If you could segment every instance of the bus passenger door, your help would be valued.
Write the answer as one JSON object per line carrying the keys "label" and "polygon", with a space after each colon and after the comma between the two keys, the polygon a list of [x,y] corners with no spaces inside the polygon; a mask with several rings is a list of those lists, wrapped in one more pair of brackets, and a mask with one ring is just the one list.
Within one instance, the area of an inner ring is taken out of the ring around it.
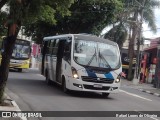
{"label": "bus passenger door", "polygon": [[57,57],[56,70],[56,80],[58,83],[62,83],[61,75],[62,71],[62,59],[63,57],[65,44],[66,40],[64,39],[65,40],[60,40],[58,47],[57,53]]}
{"label": "bus passenger door", "polygon": [[53,43],[53,41],[49,41],[48,43],[48,47],[46,57],[46,68],[48,72],[47,74],[50,80],[53,80],[52,75],[52,66],[51,68],[52,62],[52,51],[53,47],[52,49]]}
{"label": "bus passenger door", "polygon": [[[73,75],[72,74],[71,67],[71,47],[72,43],[70,39],[70,41],[68,40],[67,40],[64,47],[63,64],[62,62],[63,68],[63,75],[64,75],[66,80],[70,79],[69,78],[69,76]],[[67,85],[67,80],[66,82]]]}
{"label": "bus passenger door", "polygon": [[51,79],[54,81],[56,81],[56,72],[55,72],[57,57],[57,45],[59,44],[59,40],[57,39],[58,40],[54,39],[56,40],[51,40],[51,45],[52,43],[51,47],[52,45],[52,52],[51,57],[50,61],[51,59],[50,69],[51,67],[50,71],[51,75]]}
{"label": "bus passenger door", "polygon": [[46,55],[48,51],[47,47],[48,48],[47,44],[48,46],[48,42],[44,42],[44,45],[42,49],[42,54],[41,52],[42,59],[40,63],[41,66],[39,66],[39,70],[41,70],[41,74],[44,75],[45,75],[45,65],[46,67],[45,62],[45,55]]}

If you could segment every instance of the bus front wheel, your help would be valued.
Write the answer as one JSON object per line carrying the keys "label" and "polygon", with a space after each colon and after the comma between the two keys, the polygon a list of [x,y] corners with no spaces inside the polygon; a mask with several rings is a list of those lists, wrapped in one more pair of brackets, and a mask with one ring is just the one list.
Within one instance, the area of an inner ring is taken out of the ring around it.
{"label": "bus front wheel", "polygon": [[62,88],[64,93],[68,93],[69,91],[66,87],[66,83],[65,79],[63,79],[62,84]]}
{"label": "bus front wheel", "polygon": [[104,97],[108,97],[110,93],[102,93],[103,98]]}

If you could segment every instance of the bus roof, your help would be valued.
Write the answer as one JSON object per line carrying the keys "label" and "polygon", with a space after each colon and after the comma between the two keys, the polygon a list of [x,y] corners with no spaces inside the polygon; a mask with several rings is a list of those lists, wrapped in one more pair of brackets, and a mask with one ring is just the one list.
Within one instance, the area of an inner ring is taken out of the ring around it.
{"label": "bus roof", "polygon": [[62,38],[66,38],[73,37],[74,35],[75,38],[83,40],[84,39],[85,40],[92,41],[90,40],[98,42],[106,43],[114,45],[117,45],[117,43],[109,40],[107,39],[101,38],[94,35],[86,34],[63,34],[65,35],[60,35],[54,36],[44,37],[44,39],[42,40],[47,41],[52,39],[56,39],[61,37]]}
{"label": "bus roof", "polygon": [[30,40],[17,38],[16,40],[21,40],[31,42]]}

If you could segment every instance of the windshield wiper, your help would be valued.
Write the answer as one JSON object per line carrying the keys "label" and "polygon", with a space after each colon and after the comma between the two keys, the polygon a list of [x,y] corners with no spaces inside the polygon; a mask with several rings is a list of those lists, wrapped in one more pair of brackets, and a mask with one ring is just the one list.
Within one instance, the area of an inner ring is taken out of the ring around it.
{"label": "windshield wiper", "polygon": [[89,66],[93,60],[96,55],[96,49],[95,47],[95,51],[93,55],[89,61],[86,65]]}
{"label": "windshield wiper", "polygon": [[100,52],[99,50],[99,57],[106,62],[108,67],[110,68],[108,69],[112,69],[108,62]]}

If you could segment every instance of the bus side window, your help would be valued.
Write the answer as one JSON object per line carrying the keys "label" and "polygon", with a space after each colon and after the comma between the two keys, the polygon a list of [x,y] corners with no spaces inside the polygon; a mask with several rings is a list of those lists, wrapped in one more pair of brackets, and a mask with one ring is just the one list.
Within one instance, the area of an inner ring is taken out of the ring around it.
{"label": "bus side window", "polygon": [[54,41],[52,53],[52,55],[57,56],[58,48],[59,43],[59,39],[58,39],[54,40]]}
{"label": "bus side window", "polygon": [[52,40],[50,41],[49,50],[49,54],[52,55],[53,45],[54,47],[54,41]]}
{"label": "bus side window", "polygon": [[47,42],[47,47],[46,54],[50,54],[49,50],[50,52],[50,41]]}
{"label": "bus side window", "polygon": [[70,63],[71,59],[71,42],[66,42],[64,50],[64,59]]}

